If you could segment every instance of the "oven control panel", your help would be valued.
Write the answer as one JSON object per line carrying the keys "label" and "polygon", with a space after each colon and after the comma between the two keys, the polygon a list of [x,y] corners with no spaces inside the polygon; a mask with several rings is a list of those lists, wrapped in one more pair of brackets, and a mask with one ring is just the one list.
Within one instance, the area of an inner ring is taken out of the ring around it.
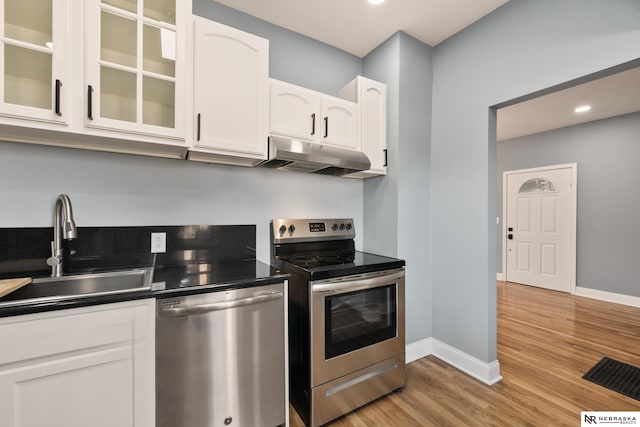
{"label": "oven control panel", "polygon": [[324,222],[310,222],[309,225],[309,231],[313,233],[316,232],[325,232],[326,230],[326,226]]}
{"label": "oven control panel", "polygon": [[274,219],[272,222],[272,230],[274,243],[332,240],[352,239],[356,236],[352,218],[346,219]]}

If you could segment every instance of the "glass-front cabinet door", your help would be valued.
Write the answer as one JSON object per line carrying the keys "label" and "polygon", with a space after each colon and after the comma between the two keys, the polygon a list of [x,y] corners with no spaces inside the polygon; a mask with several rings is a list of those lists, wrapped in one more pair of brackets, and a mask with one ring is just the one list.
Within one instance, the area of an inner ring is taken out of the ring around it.
{"label": "glass-front cabinet door", "polygon": [[183,46],[185,23],[185,17],[180,8],[181,0],[92,0],[87,3],[86,98],[86,116],[85,123],[89,126],[176,138],[183,138],[184,107],[184,50]]}
{"label": "glass-front cabinet door", "polygon": [[66,122],[67,100],[66,94],[70,84],[67,80],[67,0],[2,0],[0,12],[1,37],[0,44],[0,100],[0,115],[62,123]]}

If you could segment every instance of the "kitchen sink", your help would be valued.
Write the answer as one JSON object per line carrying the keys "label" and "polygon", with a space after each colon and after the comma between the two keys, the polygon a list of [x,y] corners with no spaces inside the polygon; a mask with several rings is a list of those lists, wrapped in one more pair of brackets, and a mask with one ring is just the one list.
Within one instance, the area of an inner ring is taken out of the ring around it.
{"label": "kitchen sink", "polygon": [[31,283],[5,296],[0,299],[0,308],[8,306],[23,304],[27,302],[38,302],[59,301],[84,297],[99,296],[149,290],[152,276],[150,269],[141,269],[136,269],[84,274],[79,274],[56,277],[48,277],[34,278]]}

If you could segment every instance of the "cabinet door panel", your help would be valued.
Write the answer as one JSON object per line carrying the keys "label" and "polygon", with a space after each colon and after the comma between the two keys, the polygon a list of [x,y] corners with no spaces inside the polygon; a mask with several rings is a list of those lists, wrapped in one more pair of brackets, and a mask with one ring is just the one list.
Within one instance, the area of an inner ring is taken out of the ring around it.
{"label": "cabinet door panel", "polygon": [[[85,126],[174,139],[184,139],[184,108],[179,108],[185,100],[185,45],[186,19],[181,1],[167,0],[158,2],[144,1],[144,7],[138,7],[138,2],[123,0],[88,0],[86,4],[85,72],[87,88]],[[173,18],[159,22],[155,19],[168,14]]]}
{"label": "cabinet door panel", "polygon": [[361,114],[362,126],[361,124],[362,136],[362,150],[369,158],[371,162],[371,171],[382,173],[386,173],[385,159],[385,151],[387,147],[386,140],[386,85],[367,79],[361,79],[359,89]]}
{"label": "cabinet door panel", "polygon": [[67,0],[5,0],[0,2],[2,10],[0,24],[0,115],[65,124],[67,119],[67,93],[71,83],[67,78]]}
{"label": "cabinet door panel", "polygon": [[71,427],[90,426],[95,427],[132,426],[134,418],[133,414],[132,349],[128,346],[24,366],[0,372],[0,425],[8,427]]}
{"label": "cabinet door panel", "polygon": [[360,150],[359,117],[359,112],[357,104],[335,98],[327,97],[322,99],[322,142],[328,144],[356,150]]}
{"label": "cabinet door panel", "polygon": [[194,112],[196,116],[196,146],[230,153],[246,153],[253,157],[266,158],[267,140],[267,109],[268,41],[244,32],[205,19],[195,18],[194,81]]}
{"label": "cabinet door panel", "polygon": [[271,103],[270,118],[270,133],[309,140],[317,140],[322,136],[323,122],[320,112],[320,97],[316,94],[294,85],[272,79],[271,84],[270,105]]}

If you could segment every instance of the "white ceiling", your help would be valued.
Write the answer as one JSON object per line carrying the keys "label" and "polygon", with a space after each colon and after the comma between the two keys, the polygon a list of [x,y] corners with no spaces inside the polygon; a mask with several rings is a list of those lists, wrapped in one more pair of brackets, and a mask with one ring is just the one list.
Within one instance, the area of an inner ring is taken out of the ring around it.
{"label": "white ceiling", "polygon": [[[504,4],[509,0],[387,0],[376,7],[363,0],[215,0],[218,2],[266,21],[321,41],[362,58],[398,31],[402,31],[433,47]],[[572,87],[498,110],[497,134],[498,140],[503,140],[629,113],[640,111],[640,68],[638,68]],[[593,105],[590,112],[580,115],[574,113],[574,107],[583,104]]]}
{"label": "white ceiling", "polygon": [[[498,141],[509,139],[573,125],[608,118],[640,111],[640,67],[628,70],[575,86],[497,110],[497,137]],[[574,112],[575,108],[582,105],[591,105],[592,109],[588,112],[579,114]]]}
{"label": "white ceiling", "polygon": [[256,17],[334,46],[362,58],[394,34],[400,30],[429,45],[434,46],[506,3],[509,0],[387,0],[379,5],[371,5],[365,0],[215,0],[218,2]]}

